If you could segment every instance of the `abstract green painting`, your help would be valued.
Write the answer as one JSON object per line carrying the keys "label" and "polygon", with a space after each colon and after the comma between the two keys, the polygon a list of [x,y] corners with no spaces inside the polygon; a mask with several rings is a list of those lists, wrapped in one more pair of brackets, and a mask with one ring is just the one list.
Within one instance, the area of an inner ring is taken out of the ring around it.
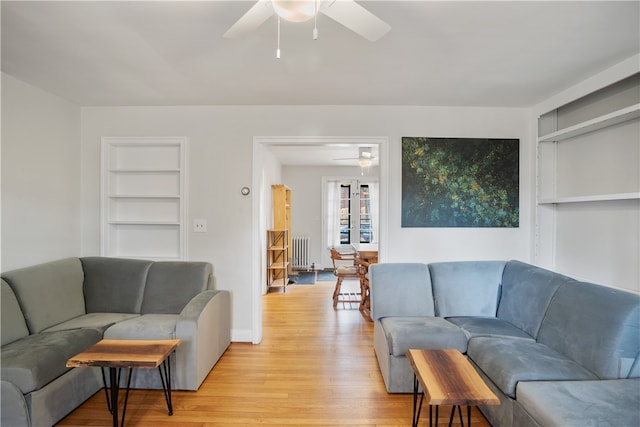
{"label": "abstract green painting", "polygon": [[451,138],[402,137],[402,227],[519,227],[519,139]]}

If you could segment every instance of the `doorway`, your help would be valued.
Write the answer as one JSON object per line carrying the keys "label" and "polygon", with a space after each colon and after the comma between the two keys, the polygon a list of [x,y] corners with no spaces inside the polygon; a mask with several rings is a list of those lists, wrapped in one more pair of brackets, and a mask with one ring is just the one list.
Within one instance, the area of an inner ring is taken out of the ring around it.
{"label": "doorway", "polygon": [[378,230],[380,255],[384,261],[387,236],[387,203],[389,167],[388,156],[388,137],[254,137],[253,150],[252,191],[253,196],[252,203],[252,297],[252,335],[251,340],[255,345],[262,340],[262,306],[263,284],[266,280],[265,275],[266,231],[269,226],[271,195],[271,185],[281,183],[281,174],[279,162],[274,158],[270,150],[276,147],[291,147],[292,151],[302,147],[310,150],[316,147],[339,146],[376,146],[379,156],[378,190],[379,194],[379,225]]}

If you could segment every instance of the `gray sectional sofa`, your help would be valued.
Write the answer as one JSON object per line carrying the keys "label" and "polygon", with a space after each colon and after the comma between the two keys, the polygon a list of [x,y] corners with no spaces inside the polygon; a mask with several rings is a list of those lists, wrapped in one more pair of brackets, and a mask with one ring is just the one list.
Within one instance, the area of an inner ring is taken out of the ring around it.
{"label": "gray sectional sofa", "polygon": [[371,312],[374,323],[374,348],[388,392],[412,392],[413,372],[405,356],[409,348],[427,349],[455,348],[464,353],[489,386],[500,399],[501,405],[480,407],[492,426],[577,426],[628,426],[639,427],[640,420],[640,295],[580,281],[518,261],[478,261],[474,262],[414,263],[393,263],[373,265],[369,269],[370,281]]}
{"label": "gray sectional sofa", "polygon": [[[214,290],[212,265],[204,262],[167,262],[99,257],[69,258],[2,273],[1,285],[1,426],[52,426],[102,387],[102,377],[98,368],[66,368],[66,360],[102,339],[182,339],[181,344],[172,358],[172,385],[173,389],[196,390],[230,344],[230,295],[228,291]],[[132,388],[162,388],[157,370],[138,369],[132,375]]]}

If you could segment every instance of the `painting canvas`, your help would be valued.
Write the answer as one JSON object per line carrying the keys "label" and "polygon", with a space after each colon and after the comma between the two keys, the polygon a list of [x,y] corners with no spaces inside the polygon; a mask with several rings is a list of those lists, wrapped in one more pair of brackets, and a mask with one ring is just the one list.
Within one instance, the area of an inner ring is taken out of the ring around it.
{"label": "painting canvas", "polygon": [[413,137],[402,137],[402,227],[519,227],[519,139],[445,138]]}

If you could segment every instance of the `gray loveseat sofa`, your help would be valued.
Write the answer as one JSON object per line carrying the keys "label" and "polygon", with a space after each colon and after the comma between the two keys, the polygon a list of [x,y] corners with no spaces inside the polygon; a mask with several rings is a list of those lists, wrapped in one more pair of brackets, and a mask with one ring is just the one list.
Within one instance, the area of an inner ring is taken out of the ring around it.
{"label": "gray loveseat sofa", "polygon": [[370,267],[371,312],[374,323],[374,348],[388,392],[412,392],[413,372],[406,358],[406,351],[411,348],[426,349],[455,348],[464,353],[502,403],[498,406],[485,406],[480,408],[493,426],[577,426],[640,426],[640,295],[580,281],[521,262],[478,261],[474,262],[451,262],[427,264],[403,263],[378,264]]}
{"label": "gray loveseat sofa", "polygon": [[[52,426],[102,387],[102,377],[98,368],[66,368],[66,360],[102,339],[182,339],[181,343],[172,359],[172,388],[195,391],[230,344],[230,296],[228,291],[214,290],[212,265],[204,262],[166,262],[99,257],[69,258],[3,273],[1,284],[1,426]],[[132,388],[162,388],[157,370],[133,370]]]}

